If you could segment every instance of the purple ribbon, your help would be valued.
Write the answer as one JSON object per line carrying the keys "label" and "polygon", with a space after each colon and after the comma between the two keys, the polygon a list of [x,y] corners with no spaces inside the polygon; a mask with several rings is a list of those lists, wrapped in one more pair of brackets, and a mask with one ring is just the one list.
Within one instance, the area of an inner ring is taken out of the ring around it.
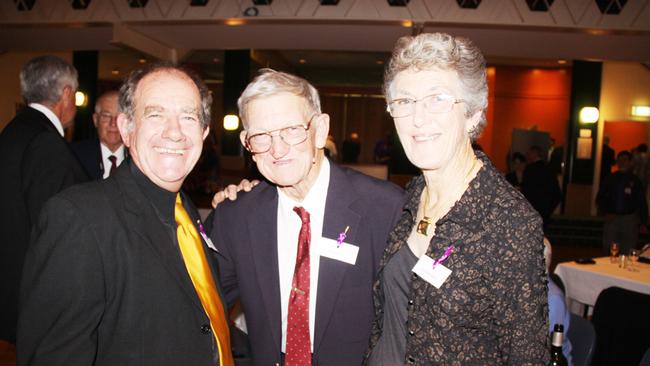
{"label": "purple ribbon", "polygon": [[199,219],[198,221],[197,219],[198,226],[199,224],[199,229],[200,233],[201,233],[207,236],[206,231],[205,233],[204,227]]}
{"label": "purple ribbon", "polygon": [[349,226],[346,226],[345,231],[340,233],[339,234],[337,241],[337,248],[340,247],[340,246],[346,238],[346,233],[348,232],[349,228]]}
{"label": "purple ribbon", "polygon": [[442,256],[434,261],[433,265],[434,269],[436,265],[443,262],[444,261],[451,255],[454,249],[454,248],[453,244],[448,247],[447,248]]}

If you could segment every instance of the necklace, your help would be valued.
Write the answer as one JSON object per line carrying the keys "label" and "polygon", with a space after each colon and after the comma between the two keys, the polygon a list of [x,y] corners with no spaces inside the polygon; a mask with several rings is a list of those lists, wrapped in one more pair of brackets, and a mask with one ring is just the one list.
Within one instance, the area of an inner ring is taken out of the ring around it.
{"label": "necklace", "polygon": [[422,234],[420,235],[428,236],[428,231],[429,229],[432,225],[432,219],[428,216],[426,214],[426,209],[428,208],[429,194],[425,186],[425,200],[423,210],[422,208],[423,213],[423,217],[419,222],[416,228],[417,233]]}
{"label": "necklace", "polygon": [[[418,223],[416,227],[416,232],[424,236],[428,236],[428,231],[433,225],[433,221],[431,216],[427,216],[426,211],[429,206],[429,192],[425,186],[424,208],[422,208],[422,213],[423,217]],[[472,163],[468,173],[464,179],[463,191],[467,189],[467,185],[474,177],[482,165],[482,163],[476,158]]]}

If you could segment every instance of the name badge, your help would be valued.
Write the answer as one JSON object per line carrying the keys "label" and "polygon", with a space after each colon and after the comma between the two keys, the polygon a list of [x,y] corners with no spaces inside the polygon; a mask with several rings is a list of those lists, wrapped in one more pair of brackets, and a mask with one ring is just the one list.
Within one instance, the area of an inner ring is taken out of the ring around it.
{"label": "name badge", "polygon": [[208,247],[218,253],[220,252],[218,250],[211,240],[203,231],[199,231],[200,234],[203,239],[206,243]]}
{"label": "name badge", "polygon": [[434,260],[430,257],[426,255],[422,255],[412,270],[413,272],[438,289],[442,286],[452,272],[451,270],[440,263],[434,266]]}
{"label": "name badge", "polygon": [[320,256],[322,256],[340,261],[353,265],[356,263],[359,247],[343,241],[339,246],[337,240],[321,237],[318,243],[318,247],[317,249]]}

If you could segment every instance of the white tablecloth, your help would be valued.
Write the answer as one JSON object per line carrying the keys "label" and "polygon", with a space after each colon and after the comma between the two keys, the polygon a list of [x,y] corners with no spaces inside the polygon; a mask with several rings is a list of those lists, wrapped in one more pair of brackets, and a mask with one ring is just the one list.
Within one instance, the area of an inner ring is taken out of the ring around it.
{"label": "white tablecloth", "polygon": [[567,262],[559,263],[556,267],[555,272],[561,279],[565,287],[565,292],[569,306],[572,311],[579,313],[578,309],[571,305],[571,301],[576,301],[582,304],[593,307],[600,292],[609,287],[615,286],[646,294],[650,294],[650,264],[637,263],[638,272],[632,272],[627,269],[619,268],[617,263],[611,263],[609,257],[595,258],[596,264],[578,264],[575,262]]}

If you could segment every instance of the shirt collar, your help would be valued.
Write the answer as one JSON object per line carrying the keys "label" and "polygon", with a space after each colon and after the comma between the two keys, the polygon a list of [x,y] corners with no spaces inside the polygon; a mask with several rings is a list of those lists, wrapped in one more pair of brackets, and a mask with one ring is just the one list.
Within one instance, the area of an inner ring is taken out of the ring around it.
{"label": "shirt collar", "polygon": [[112,155],[116,156],[118,162],[122,161],[124,158],[124,153],[125,149],[124,145],[122,145],[114,152],[111,151],[104,143],[100,142],[101,155],[107,159],[107,158]]}
{"label": "shirt collar", "polygon": [[177,192],[170,192],[158,186],[154,183],[129,159],[128,163],[132,174],[137,184],[154,207],[161,219],[168,224],[175,224],[175,203]]}
{"label": "shirt collar", "polygon": [[63,138],[64,135],[64,130],[61,122],[57,116],[50,109],[44,105],[37,103],[30,103],[28,106],[39,111],[43,113],[50,121],[58,131]]}

